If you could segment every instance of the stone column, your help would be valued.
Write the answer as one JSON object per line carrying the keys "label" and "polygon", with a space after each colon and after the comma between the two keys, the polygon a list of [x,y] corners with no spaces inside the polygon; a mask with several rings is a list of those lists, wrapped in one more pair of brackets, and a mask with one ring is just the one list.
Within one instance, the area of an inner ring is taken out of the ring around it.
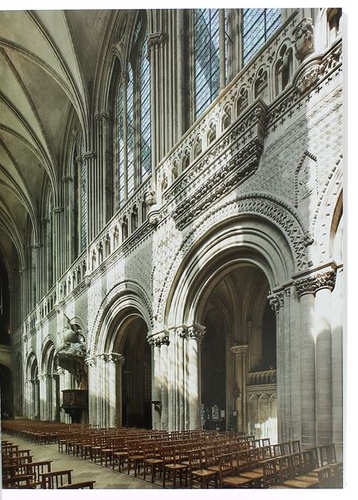
{"label": "stone column", "polygon": [[185,378],[184,374],[185,366],[185,355],[184,344],[186,337],[187,332],[185,326],[180,326],[175,329],[176,344],[177,348],[175,362],[176,360],[176,367],[177,371],[176,378],[176,430],[184,430],[187,416],[186,414],[185,393]]}
{"label": "stone column", "polygon": [[54,280],[58,280],[62,274],[64,268],[62,260],[62,234],[63,236],[62,219],[63,207],[55,207],[53,210],[53,225],[52,230],[53,242],[54,277],[53,275]]}
{"label": "stone column", "polygon": [[187,328],[186,337],[187,341],[186,348],[186,363],[187,363],[185,372],[186,378],[186,386],[187,414],[186,429],[191,430],[201,429],[201,418],[200,414],[201,402],[201,352],[200,345],[205,333],[206,329],[203,325],[193,324]]}
{"label": "stone column", "polygon": [[163,158],[166,151],[166,138],[167,128],[163,125],[166,119],[165,98],[165,91],[166,85],[162,85],[166,80],[166,75],[164,61],[163,57],[164,45],[167,40],[167,34],[161,30],[149,34],[148,39],[148,50],[151,68],[151,90],[152,112],[152,143],[154,146],[152,149],[152,162],[153,186],[156,186],[155,172],[155,168],[159,161]]}
{"label": "stone column", "polygon": [[108,354],[107,387],[108,392],[107,397],[109,404],[109,410],[108,427],[120,427],[122,424],[122,386],[121,388],[122,380],[122,367],[124,363],[124,355],[113,352]]}
{"label": "stone column", "polygon": [[90,356],[84,360],[87,366],[88,380],[88,414],[89,422],[98,424],[97,406],[98,380],[99,378],[97,368],[97,358],[94,356]]}
{"label": "stone column", "polygon": [[107,362],[108,354],[103,353],[96,355],[97,380],[95,389],[97,397],[97,410],[96,423],[101,427],[105,427],[107,423],[108,414],[109,410],[109,405],[108,396],[106,388],[107,380]]}
{"label": "stone column", "polygon": [[330,272],[325,272],[315,277],[317,281],[316,304],[316,370],[316,410],[317,432],[317,445],[332,443],[332,342],[331,321],[332,317],[331,306],[331,293],[335,284],[335,271]]}
{"label": "stone column", "polygon": [[[291,439],[292,430],[291,417],[291,357],[290,334],[289,312],[285,314],[285,302],[290,297],[290,289],[277,291],[268,297],[271,308],[274,310],[276,317],[276,341],[278,348],[276,349],[277,355],[276,363],[277,365],[277,392],[278,396],[277,405],[277,428],[279,441],[286,441]],[[286,306],[288,308],[288,303]]]}
{"label": "stone column", "polygon": [[96,230],[96,226],[97,216],[96,218],[97,195],[95,164],[96,155],[94,151],[89,151],[82,154],[82,158],[83,166],[87,171],[87,244],[97,235]]}
{"label": "stone column", "polygon": [[[62,395],[62,391],[66,388],[66,381],[65,383],[66,376],[66,372],[65,370],[61,368],[57,368],[57,370],[59,378],[59,400],[60,398],[59,404],[61,408],[63,401]],[[63,422],[69,422],[70,420],[68,413],[67,415],[63,410],[61,411],[60,412],[60,421]]]}
{"label": "stone column", "polygon": [[315,446],[316,442],[315,403],[316,396],[315,385],[315,349],[314,310],[315,303],[314,292],[314,288],[312,285],[312,280],[308,277],[300,280],[295,283],[297,292],[300,299],[300,308],[301,316],[300,320],[301,330],[301,422],[301,443],[303,448]]}
{"label": "stone column", "polygon": [[247,417],[246,413],[247,409],[246,393],[247,373],[247,368],[246,355],[249,345],[235,345],[229,349],[235,357],[235,388],[234,392],[235,400],[235,408],[237,412],[237,430],[240,432],[246,432],[247,426]]}
{"label": "stone column", "polygon": [[165,356],[167,356],[167,352],[162,353],[161,346],[169,346],[169,338],[168,331],[164,330],[162,331],[149,334],[148,341],[152,348],[152,357],[153,361],[152,374],[152,423],[153,429],[168,429],[168,392],[166,366]]}
{"label": "stone column", "polygon": [[96,220],[96,231],[99,232],[112,215],[112,193],[107,190],[107,186],[112,184],[113,179],[108,179],[108,149],[109,145],[108,132],[108,124],[109,114],[107,110],[105,110],[95,115],[96,131],[96,150],[98,151],[98,155],[96,169],[96,183],[97,181],[96,193],[97,197],[96,204],[97,215]]}

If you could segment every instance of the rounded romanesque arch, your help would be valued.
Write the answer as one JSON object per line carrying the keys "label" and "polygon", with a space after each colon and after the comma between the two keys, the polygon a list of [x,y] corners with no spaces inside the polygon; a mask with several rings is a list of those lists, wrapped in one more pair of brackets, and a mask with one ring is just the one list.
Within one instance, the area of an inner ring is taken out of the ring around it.
{"label": "rounded romanesque arch", "polygon": [[111,342],[113,325],[113,321],[123,309],[135,309],[144,320],[150,329],[153,323],[152,317],[151,302],[147,293],[141,285],[132,281],[126,281],[116,285],[111,289],[103,300],[98,310],[92,331],[89,336],[88,349],[90,357],[107,350],[111,348]]}
{"label": "rounded romanesque arch", "polygon": [[[272,255],[278,258],[277,262],[272,264],[270,272],[276,272],[276,276],[271,276],[270,283],[271,289],[292,279],[292,274],[306,268],[309,261],[309,247],[312,243],[312,239],[296,210],[278,198],[263,193],[259,195],[253,193],[244,195],[220,204],[216,207],[207,211],[204,218],[199,217],[191,226],[179,247],[173,248],[173,244],[169,242],[170,264],[168,268],[167,264],[167,254],[164,255],[166,262],[161,262],[158,255],[158,268],[167,269],[156,297],[154,316],[158,325],[175,323],[176,318],[171,319],[170,314],[181,315],[182,301],[172,308],[174,289],[178,297],[176,277],[180,277],[191,252],[197,256],[193,248],[197,249],[202,241],[214,233],[219,228],[237,231],[232,240],[239,245],[246,240],[251,247],[257,245],[258,254],[267,254],[266,259],[268,263],[272,260],[270,243],[273,249],[282,240],[283,248],[274,251]],[[255,243],[254,232],[261,241]],[[251,233],[253,240],[250,244],[249,240]],[[272,238],[272,243],[264,241]],[[249,228],[252,223],[252,232]],[[185,276],[189,275],[186,269]],[[285,254],[279,255],[283,250]],[[220,250],[219,245],[215,249]]]}
{"label": "rounded romanesque arch", "polygon": [[[289,286],[299,261],[298,256],[303,258],[304,251],[293,234],[284,231],[278,222],[286,223],[290,219],[303,238],[304,230],[289,211],[281,215],[276,204],[276,211],[267,209],[264,216],[259,216],[260,203],[256,203],[257,213],[232,213],[240,207],[253,208],[255,204],[241,200],[230,206],[230,216],[222,217],[205,232],[206,221],[195,229],[201,234],[187,251],[188,240],[184,240],[181,251],[187,250],[172,282],[167,298],[162,331],[153,333],[155,371],[154,380],[162,380],[154,390],[167,405],[169,428],[193,428],[201,425],[207,428],[232,428],[246,432],[250,431],[252,423],[248,411],[248,398],[250,386],[256,385],[255,376],[271,395],[276,393],[277,341],[279,329],[276,313],[271,307],[272,290]],[[174,355],[178,363],[176,374],[165,373],[165,360]],[[265,431],[277,439],[277,414],[270,425],[264,424]],[[166,396],[167,387],[173,388],[174,396],[170,394],[171,388]],[[161,412],[161,426],[165,417],[165,411]],[[224,212],[219,210],[212,217]],[[177,414],[173,419],[171,413]]]}
{"label": "rounded romanesque arch", "polygon": [[90,355],[88,359],[89,366],[90,416],[102,425],[150,428],[152,424],[151,419],[151,350],[147,338],[152,325],[152,317],[147,294],[137,283],[122,283],[113,288],[104,300],[97,316]]}
{"label": "rounded romanesque arch", "polygon": [[41,386],[40,390],[43,397],[41,399],[41,418],[45,420],[60,420],[60,396],[59,377],[55,346],[53,341],[49,338],[44,342],[44,346],[42,350],[41,365],[40,386]]}
{"label": "rounded romanesque arch", "polygon": [[[173,281],[166,308],[164,322],[169,327],[182,323],[187,324],[200,321],[200,311],[199,302],[205,294],[210,293],[210,289],[220,277],[239,265],[257,266],[267,278],[270,290],[290,281],[295,267],[295,259],[286,236],[274,225],[261,217],[243,215],[229,218],[215,226],[195,244],[177,272],[177,277]],[[208,281],[212,282],[208,293]],[[181,268],[187,271],[183,274]]]}

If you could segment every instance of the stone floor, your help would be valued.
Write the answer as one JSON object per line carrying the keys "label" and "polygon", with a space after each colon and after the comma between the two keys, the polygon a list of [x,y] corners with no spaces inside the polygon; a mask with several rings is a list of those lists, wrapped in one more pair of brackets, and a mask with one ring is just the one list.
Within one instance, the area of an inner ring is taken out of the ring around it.
{"label": "stone floor", "polygon": [[92,480],[96,481],[94,488],[99,489],[162,489],[160,483],[151,484],[150,480],[145,480],[140,477],[135,477],[132,474],[128,475],[126,471],[122,472],[114,471],[110,468],[96,464],[92,461],[74,457],[65,453],[58,452],[58,444],[36,444],[2,432],[1,439],[10,441],[19,445],[19,449],[31,449],[33,457],[33,461],[44,460],[52,460],[52,470],[69,469],[73,470],[72,474],[73,482]]}

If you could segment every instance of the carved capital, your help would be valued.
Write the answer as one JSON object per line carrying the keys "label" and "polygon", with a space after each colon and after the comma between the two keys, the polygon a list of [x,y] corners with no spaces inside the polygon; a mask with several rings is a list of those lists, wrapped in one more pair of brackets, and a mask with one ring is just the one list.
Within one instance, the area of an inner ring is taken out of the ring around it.
{"label": "carved capital", "polygon": [[284,292],[282,291],[268,296],[269,303],[273,311],[277,314],[279,313],[279,309],[283,307],[284,305]]}
{"label": "carved capital", "polygon": [[193,325],[188,327],[186,336],[187,340],[193,339],[198,341],[201,342],[205,335],[206,329],[204,326],[195,324]]}
{"label": "carved capital", "polygon": [[64,208],[62,207],[54,207],[53,210],[52,210],[54,214],[59,214],[63,212],[64,210]]}
{"label": "carved capital", "polygon": [[168,36],[165,32],[161,31],[158,31],[160,32],[150,34],[147,39],[147,45],[149,50],[152,49],[157,49],[164,45],[168,38]]}
{"label": "carved capital", "polygon": [[82,154],[82,160],[83,162],[87,162],[96,158],[96,153],[92,151],[90,151]]}
{"label": "carved capital", "polygon": [[175,332],[176,335],[181,338],[184,339],[187,337],[187,328],[184,326],[178,326],[180,327],[176,327]]}
{"label": "carved capital", "polygon": [[102,111],[97,113],[94,118],[95,118],[95,120],[99,122],[106,121],[109,119],[109,114],[108,110],[104,110]]}
{"label": "carved capital", "polygon": [[164,331],[156,333],[152,335],[148,338],[148,342],[151,346],[156,347],[161,347],[162,345],[166,345],[168,346],[170,342],[169,339],[169,335],[168,331],[164,330]]}
{"label": "carved capital", "polygon": [[230,350],[235,356],[239,355],[243,355],[246,354],[247,351],[249,346],[247,345],[235,345],[231,347]]}
{"label": "carved capital", "polygon": [[335,287],[336,275],[336,270],[328,270],[303,278],[299,279],[294,283],[298,296],[300,297],[306,294],[316,294],[317,291],[321,289],[327,288],[332,291]]}
{"label": "carved capital", "polygon": [[96,357],[94,356],[90,356],[85,359],[85,364],[88,366],[95,366],[96,364]]}

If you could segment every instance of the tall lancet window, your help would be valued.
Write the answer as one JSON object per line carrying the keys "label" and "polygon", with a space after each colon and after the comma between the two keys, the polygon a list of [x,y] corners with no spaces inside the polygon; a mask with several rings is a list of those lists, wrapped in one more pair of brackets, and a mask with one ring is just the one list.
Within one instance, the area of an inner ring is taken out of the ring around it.
{"label": "tall lancet window", "polygon": [[87,245],[87,211],[88,206],[87,202],[88,198],[87,192],[88,188],[88,165],[87,167],[84,151],[84,145],[83,142],[81,147],[82,153],[82,157],[79,163],[80,175],[80,218],[81,224],[80,228],[81,244],[81,252],[85,249]]}
{"label": "tall lancet window", "polygon": [[150,113],[151,109],[151,75],[150,64],[147,55],[146,45],[144,40],[141,50],[140,69],[140,121],[141,119],[140,128],[140,152],[141,174],[142,180],[145,180],[151,172],[151,117]]}
{"label": "tall lancet window", "polygon": [[134,158],[135,154],[134,147],[134,128],[135,124],[134,117],[134,90],[133,71],[131,65],[129,65],[127,88],[127,195],[128,197],[132,195],[134,190]]}
{"label": "tall lancet window", "polygon": [[220,20],[220,13],[219,9],[196,9],[194,12],[194,55],[195,81],[195,118],[197,118],[212,101],[218,96],[220,87],[220,58],[224,55],[220,53],[220,39],[226,35],[221,31]]}
{"label": "tall lancet window", "polygon": [[125,88],[125,83],[124,78],[122,78],[119,85],[117,93],[116,106],[116,135],[117,179],[116,179],[118,199],[119,205],[124,202],[125,196],[125,138],[124,134],[125,128],[125,108],[124,104]]}
{"label": "tall lancet window", "polygon": [[270,9],[243,9],[242,25],[243,41],[243,63],[246,64],[253,57],[269,38],[281,25],[281,9],[274,8]]}
{"label": "tall lancet window", "polygon": [[139,185],[147,178],[151,171],[151,71],[146,49],[146,21],[144,12],[140,12],[132,36],[127,60],[120,60],[118,64],[119,74],[115,95],[115,128],[113,132],[114,142],[114,155],[116,168],[115,179],[116,202],[115,209],[121,207],[126,200],[131,197]]}

